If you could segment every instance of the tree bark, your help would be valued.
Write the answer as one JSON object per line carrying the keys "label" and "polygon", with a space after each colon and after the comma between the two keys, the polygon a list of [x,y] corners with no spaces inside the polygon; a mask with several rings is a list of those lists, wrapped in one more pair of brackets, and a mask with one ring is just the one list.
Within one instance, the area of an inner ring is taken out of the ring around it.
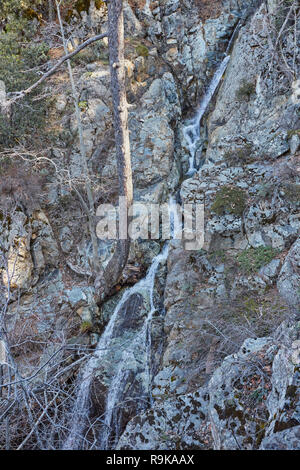
{"label": "tree bark", "polygon": [[126,225],[125,233],[121,234],[120,223],[119,224],[119,236],[114,254],[103,273],[104,283],[98,283],[100,298],[104,298],[108,293],[119,281],[128,258],[130,243],[127,230],[128,224],[128,208],[132,205],[133,199],[133,191],[129,135],[128,124],[128,116],[125,81],[124,44],[124,27],[123,4],[122,0],[110,0],[108,6],[108,28],[111,83],[111,89],[113,102],[114,120],[115,140],[119,185],[119,195],[122,199],[124,205],[120,219],[123,218],[123,233]]}

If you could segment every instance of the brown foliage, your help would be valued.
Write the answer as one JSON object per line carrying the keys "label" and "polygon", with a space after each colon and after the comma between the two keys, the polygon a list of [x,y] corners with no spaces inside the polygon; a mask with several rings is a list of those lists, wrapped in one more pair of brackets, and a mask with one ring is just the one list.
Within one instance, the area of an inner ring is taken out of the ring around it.
{"label": "brown foliage", "polygon": [[199,11],[199,15],[203,21],[209,18],[215,18],[219,16],[220,15],[223,1],[221,0],[194,0],[195,5]]}
{"label": "brown foliage", "polygon": [[20,205],[26,209],[31,210],[38,208],[41,197],[43,180],[41,176],[32,172],[24,166],[18,165],[8,166],[2,173],[0,184],[0,209],[9,209],[18,205]]}

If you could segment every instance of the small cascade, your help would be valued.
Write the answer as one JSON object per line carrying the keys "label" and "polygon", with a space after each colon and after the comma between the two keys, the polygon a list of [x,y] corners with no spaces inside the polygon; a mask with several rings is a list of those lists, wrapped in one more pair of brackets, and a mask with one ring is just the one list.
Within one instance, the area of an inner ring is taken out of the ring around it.
{"label": "small cascade", "polygon": [[106,409],[104,419],[104,431],[102,436],[100,436],[100,448],[105,449],[107,446],[109,438],[112,433],[116,436],[117,430],[113,428],[112,421],[114,418],[114,411],[123,393],[122,385],[126,384],[124,377],[127,371],[126,367],[129,362],[130,357],[134,352],[136,348],[145,348],[145,370],[147,370],[148,382],[148,393],[150,393],[151,378],[150,358],[151,348],[151,322],[154,311],[155,313],[154,296],[154,292],[155,276],[160,264],[166,261],[168,254],[168,244],[165,244],[164,248],[153,260],[146,277],[125,292],[114,311],[106,328],[99,341],[95,352],[84,368],[83,374],[80,378],[80,385],[75,405],[72,414],[72,426],[68,437],[62,448],[74,450],[81,448],[82,444],[82,434],[84,430],[90,407],[89,399],[90,395],[90,388],[94,373],[100,360],[106,353],[110,342],[113,337],[114,329],[116,321],[124,305],[133,294],[144,292],[148,292],[150,307],[148,315],[142,328],[131,345],[124,352],[118,368],[118,372],[113,379],[107,395]]}
{"label": "small cascade", "polygon": [[189,147],[190,156],[189,161],[189,168],[187,174],[188,176],[192,176],[197,170],[195,166],[195,156],[197,148],[198,143],[200,138],[200,128],[201,120],[207,109],[213,97],[218,86],[227,67],[230,57],[229,55],[226,55],[222,62],[216,71],[206,93],[205,94],[201,102],[198,110],[194,118],[188,122],[188,123],[183,129],[183,133]]}
{"label": "small cascade", "polygon": [[132,360],[135,360],[135,352],[137,349],[145,351],[144,358],[145,362],[143,365],[146,377],[145,396],[149,401],[151,394],[151,384],[152,380],[151,373],[151,325],[153,314],[156,310],[154,303],[154,289],[156,273],[160,264],[166,261],[168,254],[168,244],[166,244],[160,254],[155,257],[149,270],[147,276],[134,286],[134,292],[141,292],[146,290],[149,296],[150,306],[149,312],[141,329],[137,334],[133,342],[123,353],[122,358],[119,364],[118,371],[111,383],[107,396],[104,424],[104,429],[99,439],[99,448],[102,450],[107,450],[110,443],[109,438],[114,433],[114,438],[117,442],[119,435],[118,417],[119,409],[118,405],[122,400],[124,393],[124,388],[127,382],[126,377],[130,369],[128,367]]}
{"label": "small cascade", "polygon": [[63,449],[68,449],[77,450],[82,438],[82,432],[86,422],[86,418],[88,414],[89,406],[90,387],[93,377],[94,370],[102,356],[106,353],[107,349],[112,337],[116,320],[122,307],[133,292],[132,292],[136,286],[132,286],[134,287],[125,292],[121,300],[117,306],[104,332],[101,336],[94,354],[86,365],[80,378],[80,385],[75,405],[72,414],[72,426],[68,437],[64,444]]}

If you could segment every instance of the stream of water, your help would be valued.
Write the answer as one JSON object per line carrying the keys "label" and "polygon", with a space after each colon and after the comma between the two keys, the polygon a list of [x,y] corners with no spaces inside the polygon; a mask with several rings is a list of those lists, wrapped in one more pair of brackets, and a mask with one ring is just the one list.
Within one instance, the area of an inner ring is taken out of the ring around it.
{"label": "stream of water", "polygon": [[[125,291],[120,301],[114,311],[106,328],[99,341],[95,352],[86,365],[80,379],[80,385],[75,405],[72,414],[73,415],[71,429],[68,437],[64,444],[63,449],[70,449],[75,450],[81,447],[83,438],[82,434],[86,425],[89,408],[90,387],[93,379],[95,369],[107,352],[108,347],[113,335],[116,321],[123,307],[132,295],[148,291],[150,308],[149,312],[141,329],[137,334],[133,342],[124,352],[116,374],[112,381],[107,394],[106,407],[104,418],[104,430],[99,439],[99,449],[106,449],[112,432],[117,438],[118,434],[118,429],[113,429],[111,421],[116,420],[114,414],[116,406],[119,402],[123,392],[122,383],[125,387],[126,380],[124,380],[127,370],[127,364],[130,363],[130,355],[134,354],[135,348],[144,348],[145,352],[145,369],[149,379],[149,393],[151,382],[151,368],[149,363],[151,351],[151,324],[153,313],[155,312],[154,295],[155,276],[160,265],[166,261],[168,254],[168,243],[166,243],[160,253],[154,258],[145,278],[141,280],[132,287]],[[170,205],[170,213],[172,210],[173,201]]]}
{"label": "stream of water", "polygon": [[206,111],[213,97],[218,86],[227,67],[230,57],[229,55],[226,55],[216,71],[206,93],[201,101],[198,109],[196,114],[193,119],[189,121],[187,125],[184,127],[183,132],[185,138],[188,144],[190,156],[189,159],[189,168],[187,174],[188,176],[192,176],[197,170],[195,163],[195,157],[198,143],[200,139],[200,126],[202,118]]}
{"label": "stream of water", "polygon": [[[81,449],[84,445],[84,434],[90,409],[90,388],[96,370],[102,359],[107,353],[110,344],[113,338],[116,321],[121,314],[124,306],[133,294],[147,293],[149,302],[149,311],[145,318],[142,326],[137,332],[133,341],[124,350],[115,374],[110,383],[107,394],[105,411],[102,423],[100,435],[98,439],[97,448],[105,450],[113,447],[121,433],[121,409],[119,405],[126,396],[125,387],[130,370],[129,366],[135,358],[136,352],[143,358],[143,363],[138,366],[143,368],[146,381],[144,387],[148,405],[152,401],[151,392],[152,379],[151,366],[151,327],[153,315],[156,310],[154,296],[156,275],[160,265],[166,262],[168,256],[169,246],[167,242],[161,251],[153,260],[146,277],[125,291],[114,311],[98,343],[96,350],[86,364],[80,377],[77,398],[72,413],[72,417],[69,434],[62,449]],[[226,56],[218,68],[214,76],[194,118],[188,122],[183,131],[185,137],[189,147],[190,154],[188,175],[195,173],[195,155],[200,135],[200,126],[201,120],[211,101],[225,71],[230,57]],[[171,236],[173,239],[181,223],[178,216],[175,199],[171,197],[169,201],[169,209],[171,224]]]}

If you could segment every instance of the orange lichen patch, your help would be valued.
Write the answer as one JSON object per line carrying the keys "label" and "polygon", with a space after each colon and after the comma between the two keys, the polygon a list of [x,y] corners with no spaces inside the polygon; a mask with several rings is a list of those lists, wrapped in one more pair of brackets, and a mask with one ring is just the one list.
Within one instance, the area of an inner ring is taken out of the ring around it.
{"label": "orange lichen patch", "polygon": [[194,0],[195,6],[196,6],[200,16],[202,20],[206,20],[210,18],[215,18],[219,16],[221,12],[222,2],[223,4],[222,0]]}
{"label": "orange lichen patch", "polygon": [[51,48],[48,53],[51,60],[56,59],[57,59],[61,58],[64,54],[64,50],[63,46],[58,47],[52,48]]}

